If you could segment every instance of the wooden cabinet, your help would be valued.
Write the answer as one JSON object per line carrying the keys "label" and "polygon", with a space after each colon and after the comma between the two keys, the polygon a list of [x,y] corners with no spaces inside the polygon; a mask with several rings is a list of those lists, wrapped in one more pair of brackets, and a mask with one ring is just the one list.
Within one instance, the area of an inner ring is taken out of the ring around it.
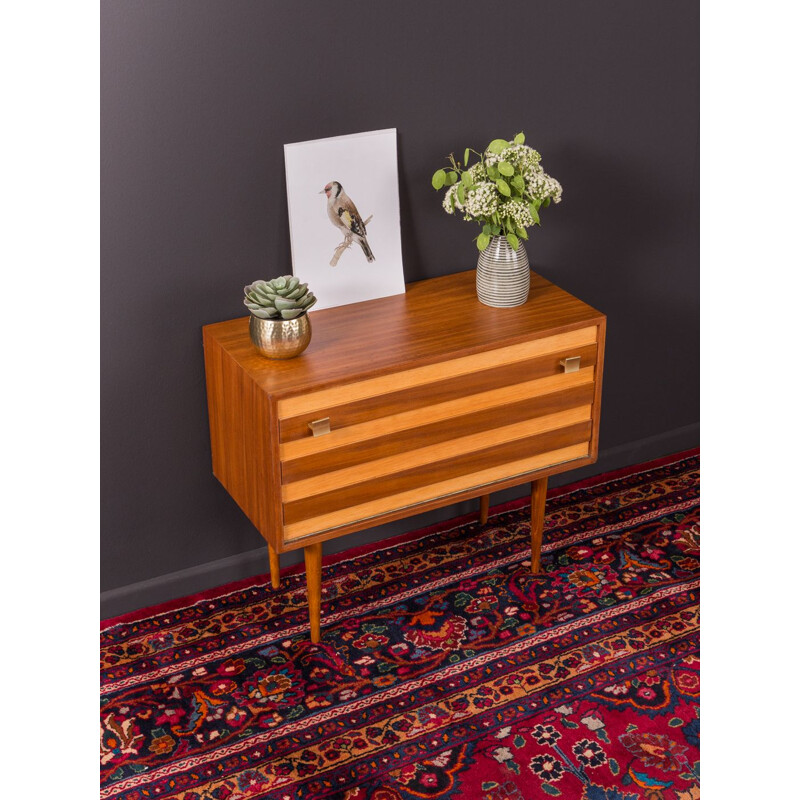
{"label": "wooden cabinet", "polygon": [[[488,308],[476,300],[474,270],[408,285],[407,294],[311,313],[312,342],[304,354],[287,362],[264,359],[249,342],[247,317],[204,327],[204,338],[213,472],[269,543],[272,584],[278,586],[278,553],[305,547],[313,641],[319,639],[319,575],[322,541],[413,514],[530,481],[533,485],[532,522],[533,568],[538,570],[546,477],[596,460],[605,328],[605,316],[535,274],[528,303],[513,309]],[[480,506],[485,520],[487,501]]]}

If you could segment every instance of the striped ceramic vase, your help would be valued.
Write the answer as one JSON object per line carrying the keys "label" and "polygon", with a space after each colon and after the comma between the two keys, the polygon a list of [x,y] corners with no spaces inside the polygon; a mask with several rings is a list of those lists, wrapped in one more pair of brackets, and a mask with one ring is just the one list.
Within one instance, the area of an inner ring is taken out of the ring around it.
{"label": "striped ceramic vase", "polygon": [[528,297],[530,282],[530,267],[524,246],[521,241],[516,251],[510,246],[505,236],[494,236],[486,249],[480,252],[477,265],[476,285],[478,298],[485,305],[495,307],[512,307],[524,304]]}

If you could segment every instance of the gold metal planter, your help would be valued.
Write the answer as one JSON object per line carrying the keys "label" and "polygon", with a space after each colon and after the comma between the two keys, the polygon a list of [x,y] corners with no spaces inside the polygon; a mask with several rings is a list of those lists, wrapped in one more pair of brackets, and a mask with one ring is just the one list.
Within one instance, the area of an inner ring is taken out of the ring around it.
{"label": "gold metal planter", "polygon": [[311,326],[308,315],[304,313],[292,320],[274,319],[261,319],[251,315],[249,325],[250,339],[261,355],[273,359],[288,359],[300,355],[309,345],[311,338]]}

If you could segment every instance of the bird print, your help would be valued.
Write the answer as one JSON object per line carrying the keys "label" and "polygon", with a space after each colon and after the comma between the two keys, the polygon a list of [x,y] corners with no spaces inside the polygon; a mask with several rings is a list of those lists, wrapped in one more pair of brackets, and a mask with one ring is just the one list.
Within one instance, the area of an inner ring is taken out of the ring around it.
{"label": "bird print", "polygon": [[[353,241],[357,241],[363,251],[368,262],[373,262],[375,258],[366,238],[366,224],[362,219],[354,203],[344,191],[342,185],[337,181],[330,181],[320,193],[324,193],[327,198],[327,209],[329,218],[334,225],[344,233],[345,241],[341,247],[346,249]],[[332,266],[338,260],[339,251],[337,247],[337,255],[333,257]]]}

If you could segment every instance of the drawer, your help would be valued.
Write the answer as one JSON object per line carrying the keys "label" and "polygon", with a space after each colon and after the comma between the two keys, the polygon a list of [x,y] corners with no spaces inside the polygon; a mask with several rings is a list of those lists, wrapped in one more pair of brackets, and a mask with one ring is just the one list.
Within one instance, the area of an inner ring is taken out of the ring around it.
{"label": "drawer", "polygon": [[[587,455],[591,436],[598,328],[593,326],[466,357],[280,399],[277,405],[280,434],[281,493],[285,541],[290,541],[441,497],[476,488]],[[313,437],[308,423],[321,418],[330,419],[330,433]],[[579,356],[580,368],[566,373],[561,361]]]}

